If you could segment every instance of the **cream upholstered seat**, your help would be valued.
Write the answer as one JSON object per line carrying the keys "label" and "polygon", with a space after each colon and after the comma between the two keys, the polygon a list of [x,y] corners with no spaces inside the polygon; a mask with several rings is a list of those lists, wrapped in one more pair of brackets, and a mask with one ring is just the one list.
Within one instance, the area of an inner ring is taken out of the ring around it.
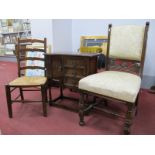
{"label": "cream upholstered seat", "polygon": [[[91,75],[84,78],[79,81],[79,89],[80,95],[79,106],[80,126],[85,124],[84,120],[84,116],[86,112],[97,104],[84,104],[89,102],[85,96],[86,95],[93,95],[94,97],[98,97],[102,98],[107,101],[109,100],[118,101],[125,104],[122,105],[127,105],[127,109],[125,119],[124,133],[129,135],[130,131],[130,127],[132,123],[133,113],[137,114],[138,96],[140,90],[141,80],[144,63],[145,53],[146,47],[147,35],[149,24],[150,23],[146,23],[146,26],[131,25],[115,26],[109,25],[108,34],[108,41],[106,59],[106,71]],[[124,62],[126,62],[118,67],[115,62],[118,59]],[[139,72],[135,76],[135,70],[136,72],[139,67]],[[106,108],[101,110],[110,113]],[[116,114],[116,112],[112,112],[112,114]],[[96,108],[99,109],[99,107]],[[116,115],[119,116],[119,114]]]}
{"label": "cream upholstered seat", "polygon": [[38,76],[34,77],[26,76],[21,76],[23,77],[19,77],[9,83],[10,86],[21,86],[19,85],[26,86],[30,86],[39,85],[37,86],[45,84],[47,80],[47,78],[46,77]]}
{"label": "cream upholstered seat", "polygon": [[141,78],[138,76],[133,74],[122,72],[110,71],[107,71],[99,73],[91,75],[90,75],[84,78],[79,81],[79,89],[80,89],[96,93],[101,95],[105,95],[106,96],[111,97],[125,101],[127,101],[133,103],[135,102],[137,94],[138,94],[140,87],[141,82]]}

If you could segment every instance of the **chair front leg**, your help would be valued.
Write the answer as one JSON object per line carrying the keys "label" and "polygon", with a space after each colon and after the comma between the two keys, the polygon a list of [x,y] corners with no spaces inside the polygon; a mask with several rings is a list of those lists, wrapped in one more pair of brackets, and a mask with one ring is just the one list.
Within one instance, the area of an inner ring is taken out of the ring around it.
{"label": "chair front leg", "polygon": [[140,91],[137,96],[135,104],[135,116],[137,116],[138,112],[138,101],[141,91]]}
{"label": "chair front leg", "polygon": [[130,133],[130,128],[132,124],[132,120],[133,116],[134,106],[132,102],[131,104],[127,104],[128,108],[126,115],[126,117],[124,129],[124,133],[125,135],[129,135]]}
{"label": "chair front leg", "polygon": [[43,116],[45,116],[46,118],[47,114],[47,90],[46,86],[41,86],[42,102],[43,110]]}
{"label": "chair front leg", "polygon": [[19,88],[21,98],[22,102],[23,104],[24,102],[24,97],[22,89],[23,88]]}
{"label": "chair front leg", "polygon": [[81,126],[85,125],[84,118],[84,108],[85,110],[84,101],[84,94],[82,93],[80,93],[79,106],[79,111],[80,123],[79,121],[80,126]]}
{"label": "chair front leg", "polygon": [[8,111],[9,117],[12,118],[12,108],[11,95],[10,86],[8,85],[5,86],[6,96],[7,101]]}

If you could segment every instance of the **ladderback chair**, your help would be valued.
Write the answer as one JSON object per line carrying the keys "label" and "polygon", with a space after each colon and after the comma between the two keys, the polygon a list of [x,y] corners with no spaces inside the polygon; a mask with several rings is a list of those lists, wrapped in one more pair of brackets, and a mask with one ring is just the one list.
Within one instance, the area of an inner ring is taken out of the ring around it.
{"label": "ladderback chair", "polygon": [[[18,77],[5,86],[7,102],[8,110],[9,117],[12,118],[13,114],[12,113],[12,104],[15,102],[23,102],[21,103],[30,102],[42,102],[43,112],[43,116],[47,116],[47,89],[48,87],[46,75],[46,70],[44,64],[44,55],[46,51],[47,42],[45,37],[44,40],[38,39],[18,39],[18,42],[16,48],[16,53],[18,69]],[[40,91],[41,93],[41,100],[34,100],[32,101],[24,99],[24,91]],[[43,48],[38,48],[32,45],[36,43],[41,44]],[[12,93],[15,89],[19,90],[19,94],[15,97],[13,96],[17,93]]]}
{"label": "ladderback chair", "polygon": [[[79,103],[79,109],[80,124],[81,126],[85,124],[84,117],[86,113],[93,105],[88,106],[85,104],[89,102],[85,100],[85,95],[91,95],[95,97],[103,98],[106,103],[111,100],[115,103],[122,103],[127,106],[127,110],[125,114],[125,119],[124,134],[130,134],[130,129],[132,122],[133,117],[137,112],[138,98],[140,91],[141,81],[144,63],[145,53],[146,49],[147,35],[149,24],[148,21],[145,26],[131,25],[115,26],[109,25],[108,32],[108,43],[106,59],[106,71],[101,72],[96,74],[90,75],[80,80],[79,83],[80,98]],[[105,109],[102,106],[102,110],[109,113],[109,110]],[[110,113],[121,116],[115,112]],[[93,107],[99,109],[99,108],[100,107]],[[118,100],[120,102],[114,102]]]}

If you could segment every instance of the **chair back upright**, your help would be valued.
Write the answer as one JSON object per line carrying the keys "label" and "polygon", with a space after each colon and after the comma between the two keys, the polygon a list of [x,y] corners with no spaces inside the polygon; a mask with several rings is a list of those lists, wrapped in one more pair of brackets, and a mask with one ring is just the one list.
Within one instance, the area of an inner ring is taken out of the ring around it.
{"label": "chair back upright", "polygon": [[[44,40],[36,39],[19,39],[18,37],[17,49],[16,47],[16,52],[18,67],[18,76],[44,76],[46,75],[45,62],[44,54],[46,53],[47,44],[47,40],[45,37]],[[36,45],[37,43],[37,47]]]}

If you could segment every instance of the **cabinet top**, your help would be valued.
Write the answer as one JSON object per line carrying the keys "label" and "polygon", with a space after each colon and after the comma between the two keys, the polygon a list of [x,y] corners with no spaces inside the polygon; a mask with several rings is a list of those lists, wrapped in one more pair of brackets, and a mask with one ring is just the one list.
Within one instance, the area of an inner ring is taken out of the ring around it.
{"label": "cabinet top", "polygon": [[101,54],[99,53],[76,53],[70,52],[66,53],[60,52],[62,53],[58,53],[54,52],[56,53],[47,53],[44,55],[49,55],[53,56],[51,55],[55,56],[53,55],[57,56],[55,55],[62,56],[60,55],[65,56],[79,56],[82,57],[80,56],[87,57],[95,57]]}

